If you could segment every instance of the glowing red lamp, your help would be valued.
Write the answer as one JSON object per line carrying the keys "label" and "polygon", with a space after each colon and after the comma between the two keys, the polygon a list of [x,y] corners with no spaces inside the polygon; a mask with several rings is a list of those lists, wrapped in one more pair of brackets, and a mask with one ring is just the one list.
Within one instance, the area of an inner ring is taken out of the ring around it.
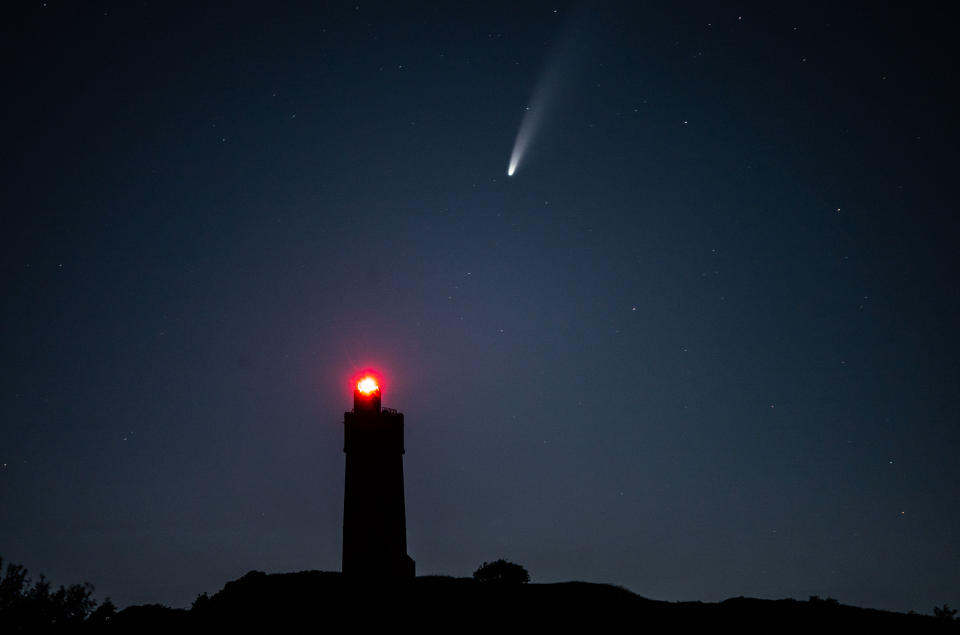
{"label": "glowing red lamp", "polygon": [[354,410],[357,412],[368,412],[379,413],[381,409],[381,392],[379,382],[376,377],[371,374],[364,374],[356,383],[354,394]]}
{"label": "glowing red lamp", "polygon": [[368,375],[361,379],[357,384],[357,390],[362,393],[368,395],[379,391],[379,386],[376,380],[372,377]]}

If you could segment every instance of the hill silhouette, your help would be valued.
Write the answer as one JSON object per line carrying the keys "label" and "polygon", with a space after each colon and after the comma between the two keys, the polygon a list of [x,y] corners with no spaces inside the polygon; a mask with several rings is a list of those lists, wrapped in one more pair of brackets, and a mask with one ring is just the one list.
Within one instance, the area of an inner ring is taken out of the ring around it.
{"label": "hill silhouette", "polygon": [[211,596],[201,595],[190,610],[165,608],[157,605],[128,607],[112,618],[108,632],[221,632],[234,629],[266,629],[270,631],[298,628],[325,630],[334,628],[409,627],[421,631],[528,630],[584,628],[592,631],[682,629],[785,630],[795,632],[826,628],[863,632],[869,629],[900,629],[904,632],[960,632],[960,622],[924,615],[900,613],[842,605],[833,600],[765,600],[739,597],[716,603],[692,602],[666,602],[647,599],[618,586],[580,582],[537,584],[508,583],[439,576],[422,576],[404,582],[362,583],[335,572],[310,571],[276,574],[251,571]]}

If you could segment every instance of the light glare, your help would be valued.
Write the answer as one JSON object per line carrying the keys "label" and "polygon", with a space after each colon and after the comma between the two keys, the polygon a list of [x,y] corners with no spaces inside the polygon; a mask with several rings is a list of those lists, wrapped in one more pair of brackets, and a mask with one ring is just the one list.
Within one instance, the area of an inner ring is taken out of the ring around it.
{"label": "light glare", "polygon": [[365,394],[369,394],[379,390],[379,386],[374,378],[367,376],[362,379],[357,383],[357,387],[358,391]]}

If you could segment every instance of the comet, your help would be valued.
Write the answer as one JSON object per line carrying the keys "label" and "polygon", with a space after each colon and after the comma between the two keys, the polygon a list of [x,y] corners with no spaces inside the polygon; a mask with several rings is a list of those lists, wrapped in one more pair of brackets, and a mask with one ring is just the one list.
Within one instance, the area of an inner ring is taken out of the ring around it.
{"label": "comet", "polygon": [[508,177],[514,176],[521,162],[524,158],[532,141],[536,135],[543,122],[548,102],[552,101],[558,85],[558,74],[555,68],[548,69],[534,91],[522,118],[510,157],[507,172]]}
{"label": "comet", "polygon": [[511,177],[515,174],[517,168],[521,160],[525,154],[528,146],[542,119],[541,112],[538,108],[535,112],[531,107],[527,107],[526,111],[520,125],[518,132],[512,151],[507,171],[507,175]]}
{"label": "comet", "polygon": [[507,171],[507,176],[512,177],[515,173],[520,161],[524,156],[530,142],[542,119],[540,110],[533,111],[531,107],[527,107],[520,125],[511,154]]}
{"label": "comet", "polygon": [[579,38],[576,30],[568,29],[565,35],[559,39],[540,78],[533,91],[523,114],[510,157],[507,170],[507,177],[514,176],[527,155],[533,142],[547,118],[547,114],[554,109],[562,85],[569,79],[577,65]]}

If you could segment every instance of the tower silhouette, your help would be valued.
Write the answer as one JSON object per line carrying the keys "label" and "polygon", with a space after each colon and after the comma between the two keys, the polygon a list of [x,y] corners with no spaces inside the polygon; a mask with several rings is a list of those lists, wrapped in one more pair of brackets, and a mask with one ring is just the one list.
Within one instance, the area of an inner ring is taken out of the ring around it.
{"label": "tower silhouette", "polygon": [[414,577],[416,563],[407,555],[403,474],[403,414],[388,408],[381,408],[381,391],[375,380],[367,376],[355,386],[353,411],[344,413],[346,463],[343,530],[342,571],[347,576],[368,579]]}

